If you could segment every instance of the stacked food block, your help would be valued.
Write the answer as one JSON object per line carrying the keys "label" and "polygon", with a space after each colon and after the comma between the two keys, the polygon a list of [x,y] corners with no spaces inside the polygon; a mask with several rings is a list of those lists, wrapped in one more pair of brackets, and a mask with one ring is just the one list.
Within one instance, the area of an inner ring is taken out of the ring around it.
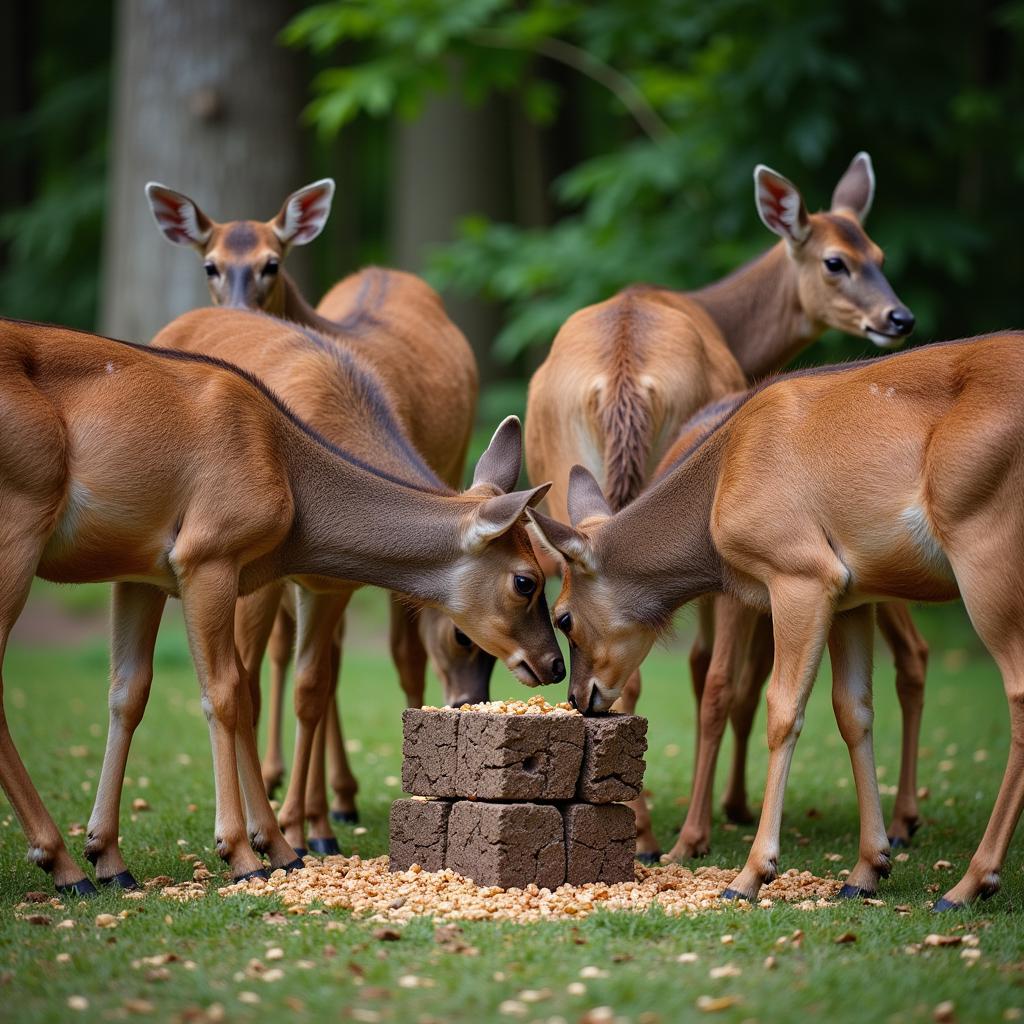
{"label": "stacked food block", "polygon": [[613,715],[585,718],[568,705],[551,706],[537,695],[528,701],[495,702],[452,709],[405,710],[402,788],[413,797],[393,802],[390,819],[390,862],[392,871],[407,870],[413,863],[430,872],[449,868],[483,885],[521,888],[530,884],[553,889],[565,883],[618,882],[634,878],[635,822],[632,810],[620,802],[637,798],[642,788],[647,721],[639,716]]}

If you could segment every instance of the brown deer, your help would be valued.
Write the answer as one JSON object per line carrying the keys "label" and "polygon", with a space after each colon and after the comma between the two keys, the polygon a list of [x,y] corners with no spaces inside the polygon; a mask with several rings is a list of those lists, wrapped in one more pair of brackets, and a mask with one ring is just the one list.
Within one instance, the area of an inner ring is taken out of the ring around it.
{"label": "brown deer", "polygon": [[[282,265],[291,245],[309,243],[324,229],[335,184],[327,178],[292,193],[272,220],[215,222],[188,196],[153,182],[145,188],[156,223],[169,241],[194,247],[203,261],[215,304],[262,310],[360,345],[361,351],[386,388],[405,431],[432,469],[451,487],[460,485],[475,414],[478,384],[475,358],[463,335],[444,314],[435,292],[413,276],[372,267],[346,278],[327,293],[318,311],[312,309]],[[455,643],[456,628],[436,611],[416,612],[392,597],[390,648],[409,706],[422,705],[428,649],[449,701],[486,692],[493,659],[474,645]],[[334,801],[329,817],[343,822],[355,822],[357,784],[345,751],[333,692],[321,735],[317,737],[307,799],[311,849],[319,853],[339,853],[329,822],[322,767],[325,744]],[[282,711],[286,673],[295,643],[294,596],[285,587],[269,645],[271,667],[268,736],[262,771],[269,795],[283,782]],[[268,611],[257,598],[240,605],[238,632],[241,655],[249,673],[258,676],[267,638],[261,624]],[[333,661],[340,667],[343,616],[335,626]],[[232,362],[245,366],[245,345],[228,355]],[[416,375],[407,372],[411,360],[419,367]]]}
{"label": "brown deer", "polygon": [[[385,438],[393,451],[407,453],[407,470],[399,476],[330,443],[301,421],[257,379],[217,359],[119,342],[57,327],[3,320],[0,353],[0,557],[6,569],[0,582],[0,654],[35,575],[61,582],[115,581],[110,729],[98,799],[113,800],[113,832],[90,838],[99,880],[132,884],[117,850],[116,807],[130,735],[142,711],[151,681],[153,645],[167,595],[180,596],[211,735],[217,799],[216,846],[236,879],[263,870],[255,849],[268,853],[272,867],[293,866],[295,853],[278,828],[261,780],[247,688],[233,638],[236,599],[286,576],[311,583],[344,580],[383,586],[445,611],[459,627],[530,683],[550,683],[565,675],[522,514],[545,488],[508,493],[520,469],[520,429],[513,417],[502,424],[476,468],[473,487],[458,495],[438,480],[420,482],[427,468],[396,434]],[[57,886],[86,894],[92,888],[70,855],[19,759],[4,716],[0,721],[0,781],[26,832],[32,860],[52,872]],[[275,321],[254,313],[208,310],[191,314],[243,319],[243,329]],[[374,395],[368,388],[358,407],[374,410]]]}
{"label": "brown deer", "polygon": [[[799,190],[785,178],[760,164],[755,171],[755,200],[761,220],[782,239],[771,249],[723,280],[689,294],[650,286],[632,286],[606,302],[576,312],[559,331],[547,358],[531,380],[526,419],[526,456],[530,480],[553,479],[545,506],[550,514],[567,522],[565,483],[570,465],[582,463],[601,481],[613,509],[619,510],[636,497],[687,421],[703,406],[781,368],[831,326],[885,347],[898,345],[914,327],[914,317],[897,298],[882,271],[883,253],[860,226],[873,201],[874,175],[869,155],[860,152],[835,187],[829,213],[808,214]],[[756,674],[765,663],[764,626],[755,631],[754,658],[732,657],[733,617],[708,600],[701,603],[698,636],[690,657],[694,689],[700,709],[698,729],[696,787],[685,826],[671,855],[678,857],[707,853],[710,831],[710,788],[718,745],[712,733],[726,721],[732,671]],[[902,774],[893,835],[904,833],[917,818],[914,768],[927,650],[905,608],[881,612],[899,667],[897,687],[907,708],[904,769],[912,755],[911,772]],[[745,743],[758,697],[751,683],[741,692],[754,695],[733,711],[738,744],[726,807],[731,818],[752,821],[745,794]],[[638,856],[649,863],[660,855],[643,797],[633,805],[638,820]],[[633,712],[639,695],[639,673],[626,688],[618,709]],[[719,657],[712,659],[712,643],[717,636]]]}
{"label": "brown deer", "polygon": [[567,491],[571,526],[532,510],[528,513],[542,536],[567,563],[562,590],[552,613],[572,646],[570,700],[590,713],[610,708],[678,607],[707,593],[729,593],[745,605],[773,615],[774,663],[767,695],[768,777],[758,830],[745,867],[724,895],[754,900],[762,884],[776,876],[784,790],[805,707],[827,642],[832,660],[834,711],[850,754],[860,810],[859,858],[840,894],[872,893],[889,869],[889,846],[882,817],[873,759],[871,682],[873,603],[881,599],[944,601],[962,598],[976,630],[1000,668],[1009,702],[1011,746],[1007,768],[986,832],[963,878],[934,907],[943,910],[992,894],[1024,801],[1024,591],[1014,560],[1024,553],[1024,333],[1006,333],[921,348],[867,363],[784,375],[729,402],[705,435],[635,501],[614,513],[589,470],[574,466]]}

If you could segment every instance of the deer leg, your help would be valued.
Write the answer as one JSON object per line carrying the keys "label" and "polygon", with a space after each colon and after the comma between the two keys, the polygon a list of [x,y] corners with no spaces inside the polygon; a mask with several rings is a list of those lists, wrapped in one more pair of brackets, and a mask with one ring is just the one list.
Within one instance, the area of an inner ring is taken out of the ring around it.
{"label": "deer leg", "polygon": [[[306,788],[311,764],[313,743],[315,732],[327,709],[330,693],[335,683],[333,656],[334,632],[352,595],[352,590],[315,595],[301,588],[297,592],[297,612],[298,640],[294,700],[297,723],[292,769],[286,796],[278,817],[284,834],[296,850],[306,850],[305,833]],[[322,760],[317,768],[322,770]]]}
{"label": "deer leg", "polygon": [[[269,803],[261,772],[251,698],[251,688],[243,681],[240,690],[235,740],[238,775],[246,813],[246,829],[252,849],[269,857],[271,870],[281,867],[290,870],[303,866],[281,832]],[[239,675],[244,680],[245,671],[239,654],[237,660]]]}
{"label": "deer leg", "polygon": [[[233,623],[237,592],[237,569],[233,564],[201,563],[195,567],[179,567],[183,608],[190,645],[199,681],[203,708],[208,720],[213,757],[216,806],[215,842],[218,855],[228,863],[235,880],[264,873],[261,861],[250,846],[239,788],[239,768],[236,745],[241,705],[249,709],[248,687],[243,682],[233,636]],[[242,722],[251,731],[251,719]],[[180,535],[177,543],[183,547]]]}
{"label": "deer leg", "polygon": [[281,604],[274,622],[269,644],[270,666],[270,698],[268,704],[267,745],[262,762],[262,774],[268,795],[272,795],[283,783],[285,771],[283,752],[283,707],[288,667],[292,659],[295,643],[295,621],[292,613]]}
{"label": "deer leg", "polygon": [[935,911],[957,908],[979,898],[988,898],[999,890],[1002,865],[1024,806],[1024,604],[1024,591],[1018,574],[1007,568],[1007,551],[1020,551],[1024,537],[1009,535],[1005,523],[979,522],[970,528],[976,532],[969,562],[950,557],[965,606],[978,635],[991,653],[1001,672],[1009,709],[1010,745],[1005,772],[984,834],[962,879],[933,905]]}
{"label": "deer leg", "polygon": [[112,599],[112,650],[111,679],[108,698],[109,722],[104,758],[92,813],[89,822],[85,854],[95,867],[97,879],[101,884],[114,883],[124,889],[136,889],[139,885],[127,868],[119,847],[119,809],[131,741],[146,709],[153,675],[153,652],[162,615],[166,602],[166,594],[153,586],[139,583],[119,583],[114,585]]}
{"label": "deer leg", "polygon": [[283,590],[283,583],[277,581],[239,599],[236,605],[234,626],[236,645],[244,673],[243,678],[249,689],[254,726],[258,721],[261,708],[260,675],[262,660],[268,644]]}
{"label": "deer leg", "polygon": [[729,714],[734,736],[733,756],[722,808],[728,820],[737,824],[748,825],[754,823],[755,817],[749,805],[746,781],[746,772],[750,735],[765,683],[770,673],[774,656],[770,615],[758,615],[746,659],[741,663],[737,677],[736,694]]}
{"label": "deer leg", "polygon": [[872,696],[872,653],[874,608],[869,604],[835,616],[829,639],[833,678],[833,707],[838,726],[849,751],[856,787],[860,820],[859,858],[838,895],[845,898],[874,894],[880,879],[888,877],[891,867],[888,839],[886,835],[877,781],[872,738],[873,715]]}
{"label": "deer leg", "polygon": [[[330,812],[331,821],[355,824],[359,819],[355,798],[358,791],[358,783],[351,769],[345,747],[338,703],[337,704],[337,684],[331,694],[325,721],[328,777],[330,787],[334,795]],[[335,662],[334,677],[339,679],[341,656],[341,635],[337,633],[334,651]]]}
{"label": "deer leg", "polygon": [[[642,792],[638,797],[626,803],[634,812],[637,828],[636,858],[646,864],[656,864],[662,855],[654,834],[650,811],[645,797]],[[638,670],[630,676],[612,710],[619,713],[634,714],[641,692],[641,678]]]}
{"label": "deer leg", "polygon": [[764,799],[758,829],[744,868],[722,896],[756,901],[761,886],[777,876],[784,794],[796,742],[803,725],[806,703],[820,663],[831,621],[833,605],[828,592],[820,582],[804,579],[791,579],[777,582],[771,592],[775,654],[774,666],[767,696],[768,709],[767,722],[769,760]]}
{"label": "deer leg", "polygon": [[332,682],[327,708],[314,733],[309,774],[307,780],[305,803],[305,815],[309,838],[309,850],[322,855],[340,854],[341,850],[334,835],[329,821],[325,772],[326,740],[331,719],[337,720],[336,696],[340,666],[340,638],[343,633],[343,621],[339,625],[332,648],[331,662]]}
{"label": "deer leg", "polygon": [[892,820],[888,832],[892,848],[908,845],[920,824],[917,790],[918,751],[924,700],[924,691],[929,651],[928,645],[916,628],[907,606],[901,602],[886,602],[877,606],[878,626],[894,656],[896,671],[896,689],[902,712],[902,741],[900,773]]}
{"label": "deer leg", "polygon": [[700,709],[706,685],[707,674],[710,666],[713,651],[715,631],[715,598],[710,596],[699,599],[697,603],[697,630],[689,656],[691,680],[695,703],[694,777],[699,769],[698,753],[700,745]]}
{"label": "deer leg", "polygon": [[709,852],[710,844],[712,798],[715,766],[733,698],[733,685],[735,672],[744,659],[757,613],[746,609],[734,599],[724,596],[715,598],[715,624],[713,648],[699,710],[697,764],[687,816],[676,843],[668,855],[668,860],[675,861],[704,856]]}
{"label": "deer leg", "polygon": [[[87,896],[97,891],[67,850],[59,829],[47,810],[24,765],[11,737],[3,702],[2,664],[10,632],[24,606],[43,545],[32,538],[11,538],[6,530],[19,519],[12,513],[26,510],[8,506],[5,518],[11,522],[0,524],[0,534],[6,542],[0,545],[0,563],[4,568],[0,592],[0,784],[20,823],[28,844],[28,859],[51,875],[58,892],[66,896]],[[25,523],[33,520],[30,513],[24,516]]]}
{"label": "deer leg", "polygon": [[392,658],[398,672],[400,684],[406,696],[406,705],[410,708],[420,708],[423,703],[427,655],[419,633],[416,610],[393,594],[389,594],[390,606],[390,643]]}

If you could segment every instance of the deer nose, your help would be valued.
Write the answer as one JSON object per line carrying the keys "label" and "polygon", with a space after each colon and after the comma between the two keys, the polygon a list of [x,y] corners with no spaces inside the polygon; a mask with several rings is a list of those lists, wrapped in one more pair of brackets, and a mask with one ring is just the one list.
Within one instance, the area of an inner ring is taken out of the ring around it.
{"label": "deer nose", "polygon": [[897,335],[902,336],[908,335],[913,331],[916,321],[912,312],[905,307],[897,307],[889,311],[888,316],[888,321]]}
{"label": "deer nose", "polygon": [[557,683],[564,679],[566,674],[565,664],[561,657],[556,657],[551,664],[550,670],[553,682]]}

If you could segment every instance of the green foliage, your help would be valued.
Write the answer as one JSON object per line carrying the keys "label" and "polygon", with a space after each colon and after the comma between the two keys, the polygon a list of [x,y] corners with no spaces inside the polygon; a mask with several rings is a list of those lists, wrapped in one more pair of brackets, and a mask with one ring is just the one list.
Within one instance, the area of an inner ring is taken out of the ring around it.
{"label": "green foliage", "polygon": [[[1015,210],[1024,173],[1024,110],[1020,54],[1024,7],[1019,1],[972,10],[914,0],[825,5],[807,0],[765,5],[749,0],[608,0],[594,5],[547,0],[333,0],[310,9],[291,25],[287,39],[326,52],[345,42],[345,66],[322,73],[308,115],[329,135],[359,115],[414,115],[433,92],[457,90],[473,104],[492,94],[512,95],[532,119],[559,134],[583,122],[584,145],[570,170],[553,183],[559,218],[540,230],[468,218],[457,241],[435,253],[432,278],[441,286],[500,299],[510,314],[497,348],[509,358],[531,345],[546,345],[566,315],[630,282],[646,279],[680,287],[697,286],[724,274],[771,242],[755,215],[750,171],[765,161],[798,181],[811,209],[826,205],[834,183],[855,151],[870,150],[880,185],[869,229],[887,251],[893,283],[919,316],[919,338],[960,335],[1019,322],[1015,285],[1024,269]],[[570,97],[551,80],[556,63],[568,64],[581,83]]]}
{"label": "green foliage", "polygon": [[33,5],[25,16],[35,46],[21,58],[27,65],[29,109],[24,113],[0,121],[0,150],[7,154],[7,163],[28,182],[26,196],[4,195],[0,209],[0,311],[4,315],[58,322],[91,329],[96,318],[106,181],[110,35],[112,27],[111,3],[76,5],[45,2]]}

